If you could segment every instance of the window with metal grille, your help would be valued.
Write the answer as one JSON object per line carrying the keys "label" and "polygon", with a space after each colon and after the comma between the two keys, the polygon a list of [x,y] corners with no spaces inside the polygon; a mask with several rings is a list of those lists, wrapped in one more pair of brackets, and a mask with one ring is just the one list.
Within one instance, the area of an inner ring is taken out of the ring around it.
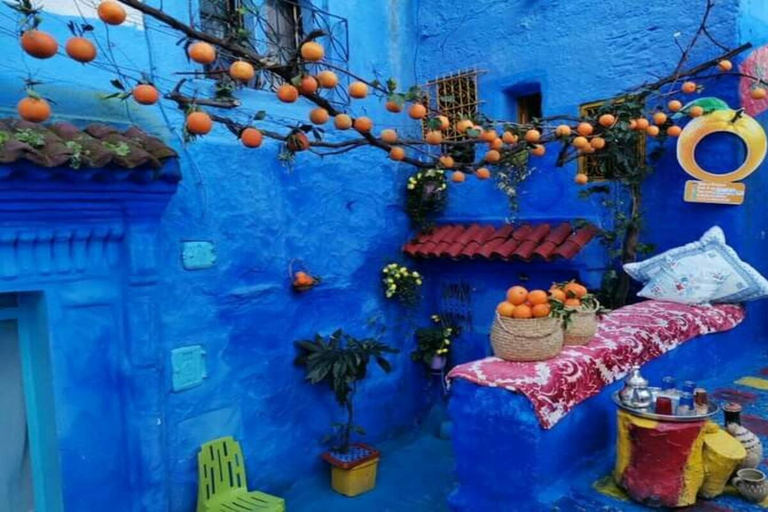
{"label": "window with metal grille", "polygon": [[[437,78],[427,83],[424,87],[426,97],[425,101],[430,110],[437,111],[451,120],[451,126],[444,132],[443,140],[447,142],[459,142],[466,140],[466,136],[456,131],[455,123],[462,119],[475,119],[479,112],[478,88],[477,79],[480,72],[476,70],[468,70],[454,73]],[[465,144],[445,144],[441,147],[443,154],[450,154],[459,163],[473,163],[475,156],[474,143]],[[423,121],[422,126],[424,133],[429,129],[427,123]]]}
{"label": "window with metal grille", "polygon": [[[338,68],[347,69],[349,60],[348,27],[346,19],[314,7],[310,2],[301,0],[200,0],[200,24],[202,30],[226,40],[231,40],[250,47],[261,55],[267,57],[279,64],[289,64],[294,57],[306,35],[313,31],[322,30],[326,35],[315,39],[326,48],[325,63]],[[257,75],[247,86],[258,89],[274,90],[282,84],[281,79],[268,72],[261,72],[257,71]],[[215,63],[206,67],[206,73],[213,78],[220,77],[236,58],[224,53],[219,55]],[[322,92],[332,102],[342,105],[348,104],[349,100],[344,83],[349,79],[342,73],[341,80],[342,86]],[[323,63],[307,65],[309,73],[323,69]],[[293,73],[297,76],[300,72],[297,66]]]}
{"label": "window with metal grille", "polygon": [[[609,178],[606,177],[606,165],[610,165],[609,162],[603,161],[594,155],[585,155],[578,159],[578,172],[586,174],[589,178],[589,182],[605,181]],[[579,108],[580,117],[592,118],[596,118],[602,107],[606,104],[606,100],[602,100],[582,104]],[[639,136],[637,143],[637,151],[636,156],[638,165],[645,165],[646,140],[644,136]],[[617,103],[621,103],[624,100],[612,100]]]}

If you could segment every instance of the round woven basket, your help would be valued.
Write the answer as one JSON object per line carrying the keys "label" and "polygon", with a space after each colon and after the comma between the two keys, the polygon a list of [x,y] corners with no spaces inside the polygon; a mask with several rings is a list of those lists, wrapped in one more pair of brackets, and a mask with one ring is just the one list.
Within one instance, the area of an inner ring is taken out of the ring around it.
{"label": "round woven basket", "polygon": [[599,323],[599,319],[595,310],[581,310],[571,314],[569,321],[566,326],[564,336],[564,344],[568,346],[578,346],[587,344],[595,335],[597,331]]}
{"label": "round woven basket", "polygon": [[561,319],[551,318],[515,319],[501,316],[497,314],[491,329],[490,339],[495,356],[508,361],[538,361],[552,358],[559,354],[563,346],[564,337]]}

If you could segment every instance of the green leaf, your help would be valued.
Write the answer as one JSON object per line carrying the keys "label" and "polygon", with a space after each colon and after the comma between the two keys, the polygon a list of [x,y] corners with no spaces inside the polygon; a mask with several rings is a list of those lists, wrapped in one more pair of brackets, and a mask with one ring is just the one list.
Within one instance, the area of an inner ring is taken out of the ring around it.
{"label": "green leaf", "polygon": [[267,114],[266,111],[262,110],[261,110],[254,114],[253,118],[255,121],[259,121],[265,119]]}

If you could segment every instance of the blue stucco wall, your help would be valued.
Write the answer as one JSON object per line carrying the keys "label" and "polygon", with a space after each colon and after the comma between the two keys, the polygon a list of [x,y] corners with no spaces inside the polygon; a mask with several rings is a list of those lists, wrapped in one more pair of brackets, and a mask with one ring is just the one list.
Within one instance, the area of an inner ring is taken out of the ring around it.
{"label": "blue stucco wall", "polygon": [[[543,99],[543,115],[578,115],[580,104],[612,97],[656,77],[669,75],[681,56],[673,38],[676,33],[685,45],[700,24],[705,2],[666,1],[628,2],[620,0],[584,5],[562,0],[547,2],[506,2],[482,0],[468,4],[456,0],[454,9],[441,0],[419,0],[416,21],[418,28],[418,78],[420,82],[459,69],[474,67],[482,71],[479,80],[479,94],[484,103],[480,111],[495,119],[515,119],[513,95],[520,89],[539,83]],[[690,178],[676,162],[674,140],[666,141],[668,151],[643,189],[646,225],[641,240],[657,245],[657,252],[698,239],[704,231],[716,223],[723,227],[730,244],[748,261],[764,274],[768,273],[768,263],[763,256],[768,215],[763,207],[763,196],[768,189],[766,163],[746,180],[747,192],[745,205],[737,207],[683,203],[683,183]],[[543,158],[531,160],[538,170],[520,186],[518,220],[545,221],[584,218],[602,226],[611,225],[596,197],[588,201],[576,198],[580,188],[573,184],[576,162],[559,169],[554,164],[557,152],[553,146]],[[720,0],[710,17],[709,30],[717,40],[731,48],[749,40],[757,47],[766,43],[765,5],[758,1]],[[453,189],[445,218],[455,221],[501,222],[510,215],[504,194],[485,183],[471,181]],[[487,310],[502,298],[504,289],[532,273],[531,286],[549,285],[548,277],[524,264],[512,264],[501,273],[476,274],[474,282],[479,291],[474,312],[478,319],[489,317]],[[720,96],[736,109],[740,106],[737,80],[728,79],[705,82],[704,96]],[[721,140],[702,157],[703,167],[716,169],[732,146]],[[723,53],[705,38],[690,55],[690,63],[695,64]],[[468,263],[447,263],[439,272],[443,275],[467,273]],[[568,267],[550,270],[561,277],[577,274],[595,286],[583,269]],[[763,304],[757,303],[753,319],[743,328],[758,335]],[[475,327],[481,334],[473,344],[484,343],[486,326],[480,322]],[[766,127],[768,118],[765,112],[757,119]],[[748,55],[747,51],[734,61],[737,65]]]}
{"label": "blue stucco wall", "polygon": [[[212,134],[186,147],[180,143],[181,115],[171,106],[140,108],[132,103],[108,103],[97,99],[116,75],[107,62],[85,68],[61,56],[44,62],[25,57],[10,37],[3,33],[4,62],[0,70],[0,116],[15,116],[15,105],[23,93],[22,77],[30,72],[43,83],[38,90],[55,101],[55,120],[68,120],[83,125],[96,121],[120,125],[134,123],[163,137],[179,150],[184,178],[163,217],[160,229],[158,264],[160,282],[157,367],[163,378],[145,380],[150,395],[156,394],[162,414],[153,421],[164,426],[165,445],[152,455],[153,468],[131,468],[119,485],[104,487],[104,495],[128,510],[142,510],[138,500],[169,499],[171,511],[193,510],[197,485],[196,450],[203,441],[232,434],[243,444],[251,487],[279,494],[310,473],[328,471],[319,460],[320,440],[342,416],[329,391],[302,383],[303,373],[293,367],[294,340],[342,328],[357,336],[374,335],[376,323],[387,326],[383,339],[401,350],[388,377],[375,368],[359,393],[356,422],[368,430],[367,440],[373,443],[414,426],[429,399],[418,391],[425,384],[425,371],[409,360],[411,324],[399,306],[385,302],[380,291],[379,268],[398,256],[409,225],[401,209],[401,193],[409,168],[391,163],[382,152],[367,151],[322,160],[310,155],[299,155],[292,170],[277,161],[278,144],[267,143],[259,150],[244,150],[228,131],[217,127]],[[366,75],[398,76],[405,84],[413,82],[411,4],[402,1],[354,2],[327,0],[315,4],[349,20],[351,68]],[[155,71],[158,86],[168,89],[173,72],[193,69],[169,33],[126,26],[109,29],[115,58],[131,70]],[[199,387],[180,393],[171,393],[170,352],[175,347],[199,344],[207,351],[208,379]],[[269,92],[240,91],[246,112],[266,110],[272,115],[304,121],[310,104],[280,105]],[[202,240],[214,242],[219,262],[211,269],[185,272],[180,262],[181,241]],[[294,257],[302,260],[324,281],[317,289],[299,296],[291,292],[287,266]],[[356,103],[352,112],[371,115],[377,123],[392,122],[375,100]],[[120,364],[118,351],[89,352],[89,364],[108,367]],[[64,41],[67,36],[66,17],[48,17],[42,26]],[[131,488],[129,473],[153,471],[154,489]],[[68,486],[65,478],[67,510],[79,510],[75,496],[97,490]],[[96,372],[93,383],[107,395],[124,385],[119,379],[101,380]],[[54,367],[57,388],[75,386],[76,378]],[[109,442],[115,461],[125,460],[130,443]],[[166,10],[187,20],[186,2],[164,2]],[[66,409],[88,406],[76,392],[66,395]],[[77,443],[67,425],[60,425],[61,443]],[[3,6],[0,27],[13,31],[10,11]],[[142,429],[142,419],[126,416],[126,431]],[[76,434],[82,441],[94,433],[85,428]],[[106,29],[97,19],[96,34],[103,38]],[[414,124],[400,119],[401,129],[414,128]],[[201,91],[211,84],[200,81]]]}

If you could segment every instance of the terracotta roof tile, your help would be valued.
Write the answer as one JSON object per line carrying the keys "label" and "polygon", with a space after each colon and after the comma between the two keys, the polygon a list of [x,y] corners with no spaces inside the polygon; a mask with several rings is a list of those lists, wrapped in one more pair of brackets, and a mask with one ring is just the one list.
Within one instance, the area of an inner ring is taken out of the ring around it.
{"label": "terracotta roof tile", "polygon": [[[93,124],[82,130],[69,123],[57,123],[49,125],[35,124],[16,119],[0,119],[0,164],[12,164],[19,171],[3,173],[3,178],[11,179],[20,177],[38,180],[65,178],[77,181],[88,179],[112,181],[118,180],[178,182],[181,177],[177,166],[164,166],[165,161],[177,157],[176,152],[160,140],[147,134],[138,128],[134,127],[122,132],[113,127],[100,124]],[[26,172],[25,167],[35,166],[42,169]],[[174,167],[170,173],[167,167]]]}
{"label": "terracotta roof tile", "polygon": [[592,240],[598,231],[593,225],[576,229],[572,224],[565,222],[553,227],[545,223],[535,225],[523,224],[516,226],[507,224],[497,228],[491,225],[473,224],[469,226],[457,224],[442,225],[420,234],[404,246],[403,250],[408,255],[419,258],[484,259],[517,260],[529,261],[535,257],[548,261],[558,257],[570,259],[580,252],[582,248]]}

